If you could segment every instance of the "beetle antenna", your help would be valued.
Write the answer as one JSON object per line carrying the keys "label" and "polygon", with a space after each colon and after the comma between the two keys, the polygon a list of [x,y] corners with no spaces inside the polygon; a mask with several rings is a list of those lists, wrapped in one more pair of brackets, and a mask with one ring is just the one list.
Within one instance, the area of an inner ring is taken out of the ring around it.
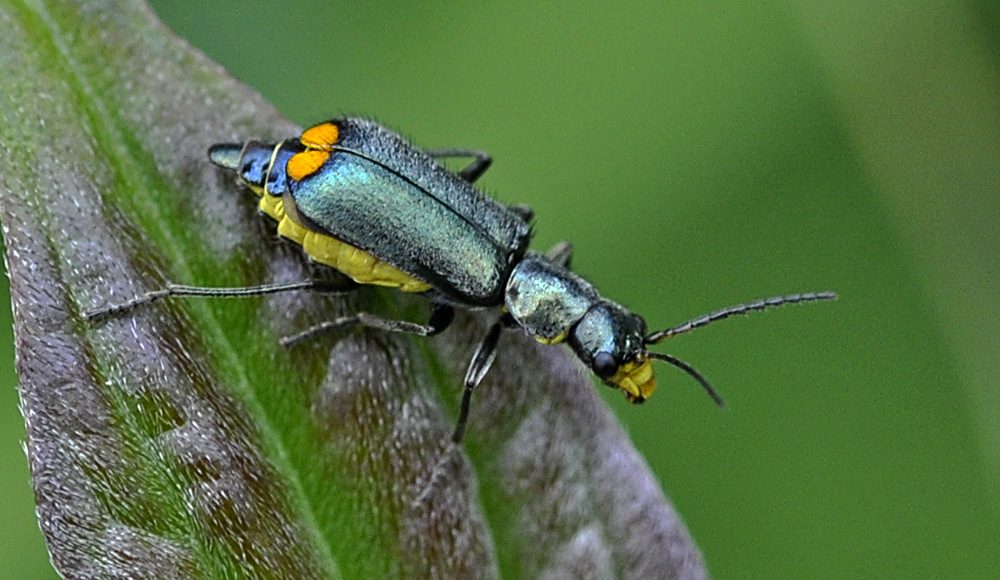
{"label": "beetle antenna", "polygon": [[725,407],[723,399],[710,383],[698,371],[688,364],[669,354],[648,351],[644,354],[650,358],[666,362],[684,371],[698,382],[719,407]]}
{"label": "beetle antenna", "polygon": [[644,340],[645,345],[656,344],[670,337],[688,332],[734,315],[746,315],[754,311],[760,311],[785,305],[818,301],[833,300],[838,297],[834,292],[825,292],[794,294],[757,300],[749,303],[734,305],[694,319],[677,326],[647,335]]}

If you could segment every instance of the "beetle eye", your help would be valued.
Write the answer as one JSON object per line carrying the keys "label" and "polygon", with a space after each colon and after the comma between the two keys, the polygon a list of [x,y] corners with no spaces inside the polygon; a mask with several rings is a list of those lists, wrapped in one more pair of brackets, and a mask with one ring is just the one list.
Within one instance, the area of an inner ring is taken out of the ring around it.
{"label": "beetle eye", "polygon": [[606,379],[614,375],[618,371],[618,366],[614,358],[609,352],[601,351],[594,357],[592,367],[593,372],[600,377]]}

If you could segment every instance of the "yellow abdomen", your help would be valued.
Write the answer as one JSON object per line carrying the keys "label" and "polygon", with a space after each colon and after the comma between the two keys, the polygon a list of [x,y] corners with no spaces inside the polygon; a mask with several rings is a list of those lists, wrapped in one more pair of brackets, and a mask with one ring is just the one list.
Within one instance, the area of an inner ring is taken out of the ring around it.
{"label": "yellow abdomen", "polygon": [[258,206],[260,210],[278,221],[278,234],[301,245],[305,251],[313,260],[337,269],[360,284],[375,285],[397,288],[405,292],[422,292],[432,288],[429,284],[415,278],[362,250],[335,238],[309,230],[293,221],[286,213],[282,198],[266,194],[262,191],[256,191],[262,196]]}

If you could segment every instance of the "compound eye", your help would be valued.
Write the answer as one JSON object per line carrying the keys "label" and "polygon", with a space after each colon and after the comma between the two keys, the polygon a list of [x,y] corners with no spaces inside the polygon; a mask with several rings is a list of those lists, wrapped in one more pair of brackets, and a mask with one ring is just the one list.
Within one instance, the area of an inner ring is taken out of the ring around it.
{"label": "compound eye", "polygon": [[612,376],[617,372],[618,366],[612,354],[606,351],[602,351],[597,353],[593,360],[592,369],[595,374],[604,379],[610,378]]}
{"label": "compound eye", "polygon": [[254,163],[251,161],[246,161],[243,165],[240,171],[240,176],[246,181],[251,181],[251,175],[255,170]]}

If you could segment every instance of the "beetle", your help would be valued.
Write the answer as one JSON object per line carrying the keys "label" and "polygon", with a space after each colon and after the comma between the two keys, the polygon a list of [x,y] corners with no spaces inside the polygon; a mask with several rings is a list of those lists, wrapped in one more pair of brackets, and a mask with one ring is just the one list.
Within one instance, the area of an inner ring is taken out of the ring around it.
{"label": "beetle", "polygon": [[[466,372],[459,416],[451,440],[460,444],[466,430],[472,393],[493,364],[502,328],[519,327],[543,344],[567,343],[581,362],[606,384],[622,391],[629,402],[642,404],[656,388],[651,361],[660,359],[682,370],[699,383],[718,405],[724,404],[718,393],[697,370],[672,355],[648,350],[649,346],[724,318],[788,304],[835,299],[834,292],[792,294],[732,306],[662,331],[649,332],[644,318],[600,295],[593,285],[570,270],[571,246],[563,242],[545,254],[530,251],[532,210],[525,206],[505,207],[473,186],[492,163],[491,157],[484,152],[462,149],[420,150],[394,132],[370,120],[348,117],[323,122],[305,130],[299,137],[276,142],[217,143],[207,151],[211,163],[236,173],[239,181],[259,195],[258,209],[278,222],[278,234],[300,245],[310,259],[341,271],[357,285],[381,285],[428,296],[432,310],[427,324],[382,318],[365,312],[329,321],[280,340],[287,348],[325,332],[360,326],[424,336],[439,334],[452,323],[455,308],[499,308],[502,312],[475,350]],[[317,280],[237,288],[209,288],[171,284],[124,303],[91,310],[86,315],[91,320],[105,318],[169,296],[242,296],[327,287]],[[458,172],[449,171],[438,160],[452,157],[472,158],[473,162]]]}

